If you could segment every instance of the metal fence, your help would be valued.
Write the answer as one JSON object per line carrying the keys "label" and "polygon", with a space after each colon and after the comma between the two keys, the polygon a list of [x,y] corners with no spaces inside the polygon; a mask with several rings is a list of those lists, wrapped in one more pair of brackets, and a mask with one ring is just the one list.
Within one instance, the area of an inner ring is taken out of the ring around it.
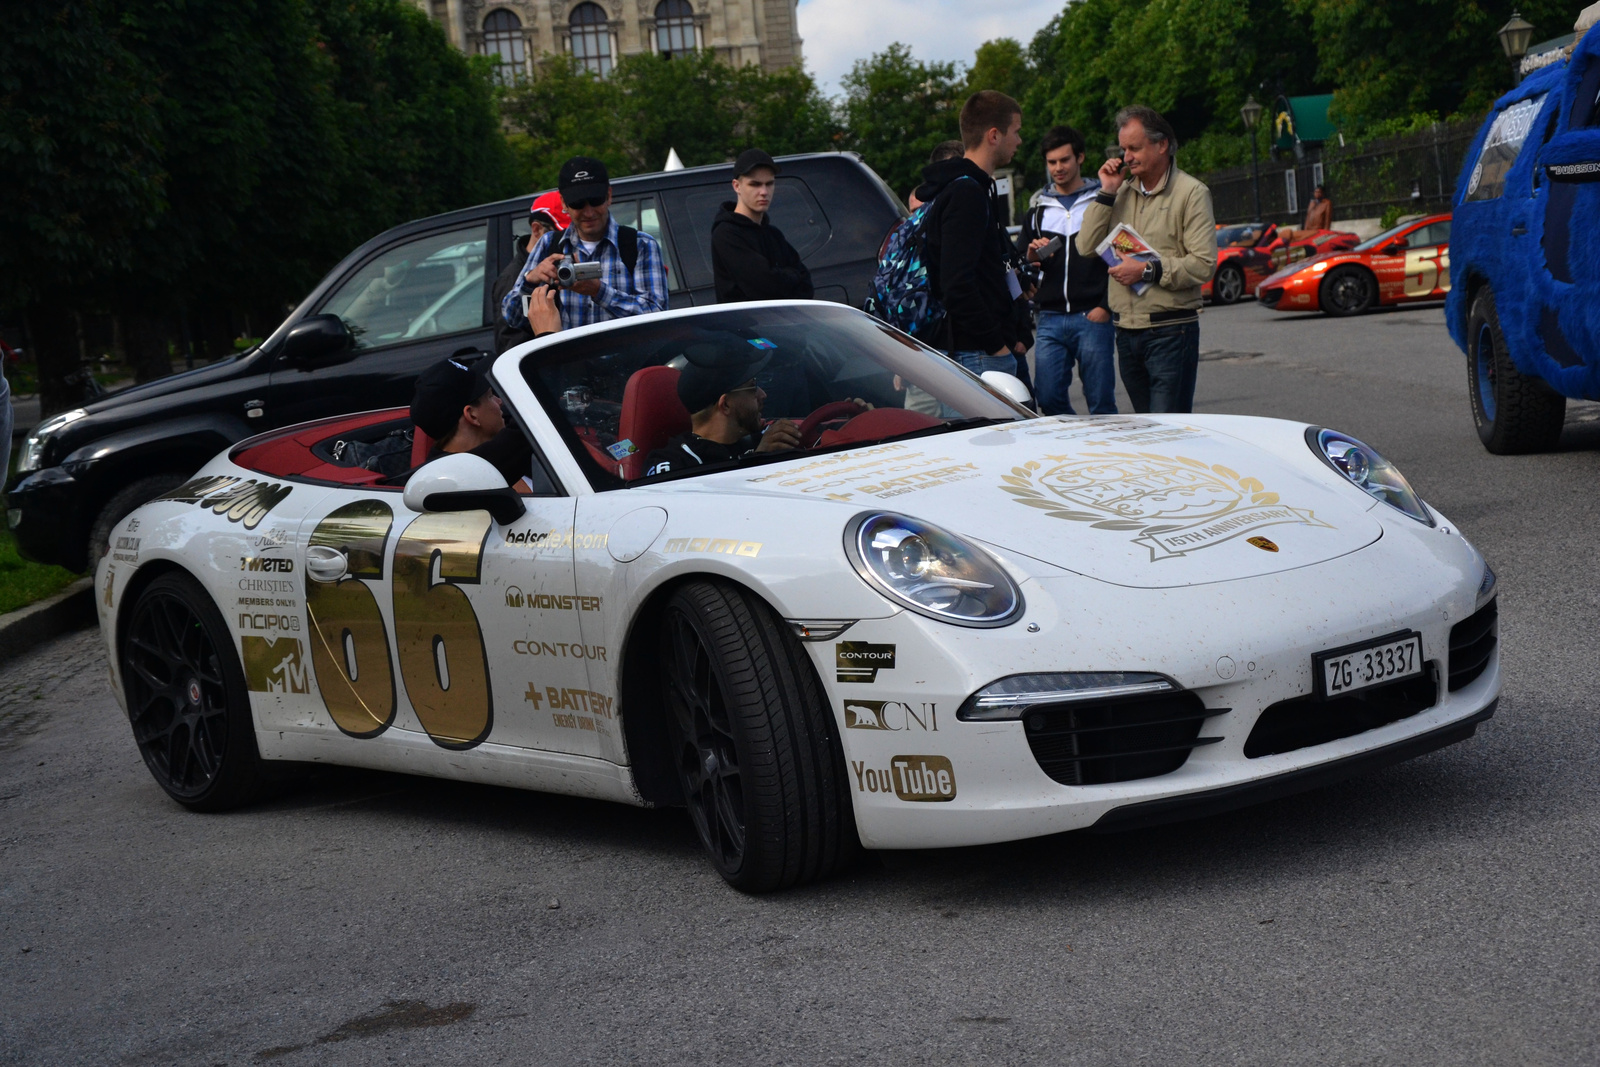
{"label": "metal fence", "polygon": [[[1260,164],[1261,215],[1265,221],[1297,226],[1302,220],[1313,187],[1325,184],[1338,218],[1380,217],[1391,206],[1410,214],[1449,210],[1454,185],[1472,140],[1481,124],[1482,118],[1454,123],[1438,123],[1419,133],[1375,141],[1359,146],[1326,145],[1318,158],[1310,157],[1290,167],[1276,160]],[[1203,175],[1212,195],[1217,222],[1248,222],[1256,216],[1249,165]]]}

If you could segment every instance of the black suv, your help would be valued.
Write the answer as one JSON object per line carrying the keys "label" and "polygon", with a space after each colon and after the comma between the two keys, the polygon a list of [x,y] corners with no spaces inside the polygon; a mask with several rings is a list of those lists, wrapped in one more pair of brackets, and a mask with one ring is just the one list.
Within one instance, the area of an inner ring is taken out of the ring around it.
{"label": "black suv", "polygon": [[[483,353],[493,346],[491,287],[526,231],[531,195],[411,222],[376,236],[344,259],[262,344],[236,357],[129,389],[45,420],[30,434],[19,455],[17,482],[8,492],[8,519],[24,555],[82,571],[103,555],[110,529],[138,505],[177,485],[224,448],[263,431],[321,417],[409,404],[415,377],[439,358]],[[771,216],[810,268],[817,297],[859,306],[865,299],[882,238],[905,210],[883,182],[852,153],[784,157]],[[657,238],[668,266],[670,307],[715,303],[710,248],[712,217],[731,198],[731,164],[620,178],[613,183],[613,217]]]}

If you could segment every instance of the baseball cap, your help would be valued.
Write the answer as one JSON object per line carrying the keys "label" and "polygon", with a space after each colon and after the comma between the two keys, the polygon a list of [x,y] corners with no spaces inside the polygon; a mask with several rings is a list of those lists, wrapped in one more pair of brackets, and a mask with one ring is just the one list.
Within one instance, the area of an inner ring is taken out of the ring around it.
{"label": "baseball cap", "polygon": [[568,203],[579,200],[605,197],[610,187],[608,170],[603,162],[595,158],[578,156],[567,160],[561,168],[558,181],[559,195]]}
{"label": "baseball cap", "polygon": [[435,440],[447,437],[455,430],[465,406],[478,400],[491,388],[487,375],[490,360],[482,357],[469,367],[452,359],[445,359],[427,369],[417,380],[410,410],[413,424]]}
{"label": "baseball cap", "polygon": [[735,163],[735,177],[741,177],[758,168],[762,167],[771,168],[776,176],[778,168],[771,155],[761,149],[751,148],[740,154]]}
{"label": "baseball cap", "polygon": [[691,414],[701,411],[715,403],[722,395],[743,385],[755,376],[768,362],[768,356],[757,355],[753,348],[748,356],[735,347],[706,343],[688,345],[683,353],[686,363],[680,370],[677,389],[680,400]]}
{"label": "baseball cap", "polygon": [[530,215],[542,215],[548,218],[546,225],[558,230],[564,230],[570,227],[571,219],[564,209],[559,191],[550,191],[539,196],[531,204]]}

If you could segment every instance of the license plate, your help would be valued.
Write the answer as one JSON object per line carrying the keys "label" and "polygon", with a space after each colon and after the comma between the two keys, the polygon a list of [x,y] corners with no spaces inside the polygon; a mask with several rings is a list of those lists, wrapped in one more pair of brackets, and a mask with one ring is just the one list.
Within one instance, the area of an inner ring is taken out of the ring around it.
{"label": "license plate", "polygon": [[1424,669],[1420,635],[1414,632],[1394,634],[1369,642],[1317,654],[1313,657],[1319,695],[1325,699],[1342,696],[1375,686],[1423,674]]}

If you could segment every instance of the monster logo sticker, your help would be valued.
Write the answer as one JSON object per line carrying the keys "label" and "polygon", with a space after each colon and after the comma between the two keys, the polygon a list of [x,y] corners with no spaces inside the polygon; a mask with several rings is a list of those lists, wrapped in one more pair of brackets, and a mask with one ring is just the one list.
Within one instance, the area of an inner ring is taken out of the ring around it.
{"label": "monster logo sticker", "polygon": [[310,690],[309,677],[302,655],[303,648],[300,640],[293,638],[267,638],[247,635],[242,637],[242,659],[248,690],[254,692],[308,694]]}
{"label": "monster logo sticker", "polygon": [[1093,452],[1074,456],[1047,456],[1053,467],[1032,460],[1003,477],[1003,489],[1023,505],[1039,508],[1052,517],[1091,524],[1091,528],[1134,533],[1133,542],[1149,549],[1151,561],[1180,557],[1271,525],[1290,524],[1331,528],[1331,524],[1318,519],[1311,510],[1280,504],[1279,494],[1267,490],[1259,480],[1239,474],[1220,464],[1207,465],[1197,459],[1128,452]]}

